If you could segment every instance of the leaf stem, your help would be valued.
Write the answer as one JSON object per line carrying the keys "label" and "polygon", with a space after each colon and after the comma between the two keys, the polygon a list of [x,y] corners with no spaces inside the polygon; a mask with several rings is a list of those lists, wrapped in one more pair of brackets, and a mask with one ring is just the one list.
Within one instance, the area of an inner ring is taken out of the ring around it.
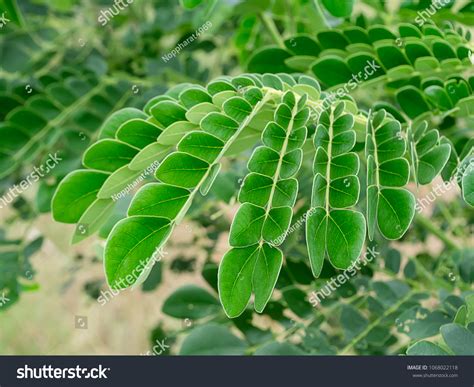
{"label": "leaf stem", "polygon": [[333,137],[334,115],[334,107],[331,107],[330,120],[330,124],[328,130],[328,148],[327,152],[328,162],[325,179],[326,179],[325,205],[326,216],[329,216],[329,210],[330,190],[331,176],[332,154]]}
{"label": "leaf stem", "polygon": [[[297,113],[297,105],[295,102],[292,112],[292,117],[288,126],[286,136],[280,152],[279,158],[276,170],[273,177],[273,182],[270,194],[265,211],[265,220],[267,219],[272,208],[273,200],[278,182],[280,178],[281,168],[282,168],[283,160],[285,156],[291,134],[293,130],[294,122],[295,117]],[[260,241],[261,246],[264,242],[264,238],[262,237]]]}
{"label": "leaf stem", "polygon": [[380,324],[382,320],[397,310],[400,306],[411,298],[417,291],[411,290],[398,302],[394,304],[389,308],[380,316],[371,323],[358,335],[347,345],[339,353],[339,355],[343,355],[348,353],[350,349],[351,349],[364,338],[370,333],[370,331]]}
{"label": "leaf stem", "polygon": [[267,30],[270,34],[273,40],[280,48],[284,49],[286,48],[283,39],[278,30],[272,18],[267,14],[263,12],[258,15],[259,16],[263,24]]}
{"label": "leaf stem", "polygon": [[70,115],[89,101],[94,95],[98,93],[106,86],[107,82],[106,80],[103,80],[81,97],[74,103],[66,108],[56,117],[50,121],[38,132],[30,138],[20,151],[19,151],[13,156],[13,160],[16,162],[20,160],[25,156],[25,152],[30,150],[31,145],[38,141],[44,136],[52,129],[56,127],[60,127],[63,123]]}
{"label": "leaf stem", "polygon": [[321,29],[324,29],[328,27],[326,20],[326,19],[320,5],[319,0],[313,0],[313,3],[317,18],[317,19],[314,24],[319,25],[317,24],[321,24]]}
{"label": "leaf stem", "polygon": [[420,226],[425,228],[439,239],[444,242],[446,246],[452,249],[457,249],[460,247],[458,243],[452,240],[450,236],[449,236],[443,231],[436,226],[432,221],[420,214],[417,214],[415,218],[415,222]]}

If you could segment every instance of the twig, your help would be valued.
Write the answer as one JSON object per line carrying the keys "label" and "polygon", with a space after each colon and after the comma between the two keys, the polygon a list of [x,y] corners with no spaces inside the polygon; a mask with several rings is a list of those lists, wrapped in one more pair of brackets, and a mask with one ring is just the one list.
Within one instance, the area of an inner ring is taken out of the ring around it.
{"label": "twig", "polygon": [[280,34],[273,20],[268,14],[264,13],[260,13],[259,16],[263,24],[266,28],[270,34],[275,43],[281,48],[285,49],[285,45],[283,39]]}

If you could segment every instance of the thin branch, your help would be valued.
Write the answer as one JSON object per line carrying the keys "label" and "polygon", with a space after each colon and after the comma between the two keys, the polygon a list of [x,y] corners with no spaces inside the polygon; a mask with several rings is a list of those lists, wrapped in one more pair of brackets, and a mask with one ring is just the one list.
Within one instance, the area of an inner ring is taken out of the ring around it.
{"label": "thin branch", "polygon": [[436,226],[432,221],[418,213],[415,218],[415,222],[419,225],[425,228],[439,239],[445,243],[445,245],[453,249],[457,249],[461,247],[460,244],[453,240],[443,231]]}
{"label": "thin branch", "polygon": [[263,24],[267,30],[270,34],[275,43],[281,48],[285,49],[285,45],[283,39],[278,30],[272,18],[267,14],[262,12],[259,16]]}
{"label": "thin branch", "polygon": [[349,351],[351,349],[371,332],[371,330],[378,326],[381,322],[381,321],[392,313],[396,311],[400,306],[411,298],[417,291],[412,290],[406,294],[401,300],[393,305],[389,308],[380,316],[370,324],[345,347],[338,353],[341,355],[347,354]]}

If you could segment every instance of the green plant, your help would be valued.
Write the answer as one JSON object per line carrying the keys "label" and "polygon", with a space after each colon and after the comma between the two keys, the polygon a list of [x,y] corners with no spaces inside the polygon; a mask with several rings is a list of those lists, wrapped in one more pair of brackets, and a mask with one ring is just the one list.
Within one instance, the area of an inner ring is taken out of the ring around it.
{"label": "green plant", "polygon": [[[0,0],[0,15],[5,11],[11,21],[1,26],[0,121],[0,191],[2,196],[27,179],[31,170],[44,163],[49,153],[58,151],[63,160],[33,187],[21,193],[7,207],[0,232],[0,312],[17,301],[22,291],[38,289],[30,257],[42,246],[39,214],[50,212],[56,221],[75,225],[71,243],[94,247],[96,256],[81,267],[105,264],[105,277],[87,278],[82,290],[102,305],[108,302],[107,294],[130,287],[149,293],[185,277],[187,284],[176,289],[163,301],[162,317],[150,336],[153,345],[166,339],[171,348],[162,354],[249,354],[256,355],[347,354],[472,354],[472,284],[474,280],[474,257],[472,253],[474,82],[472,59],[473,6],[451,2],[420,24],[420,12],[431,6],[431,0],[398,2],[302,0],[238,1],[197,0],[137,2],[104,24],[97,17],[108,2],[27,0],[20,2]],[[194,40],[203,24],[212,28]]]}
{"label": "green plant", "polygon": [[[277,246],[283,242],[291,223],[292,211],[297,195],[297,180],[293,179],[302,162],[308,127],[317,149],[314,166],[315,178],[311,198],[313,209],[307,224],[307,237],[313,273],[319,276],[326,251],[332,265],[339,269],[346,269],[358,258],[365,240],[366,221],[361,213],[345,209],[357,205],[359,197],[359,159],[356,153],[350,153],[358,141],[358,149],[366,148],[367,178],[367,221],[369,237],[374,238],[375,224],[386,239],[398,239],[405,234],[415,214],[415,198],[404,187],[409,181],[409,164],[405,134],[399,122],[382,111],[369,118],[359,111],[352,100],[343,101],[318,114],[323,105],[318,84],[310,77],[266,74],[262,76],[250,75],[217,79],[204,88],[190,85],[180,85],[148,103],[144,112],[123,110],[107,121],[102,130],[101,139],[86,151],[83,164],[92,168],[73,172],[62,181],[52,201],[53,216],[58,221],[86,226],[88,237],[105,221],[104,209],[114,205],[113,199],[151,163],[161,162],[154,175],[160,182],[146,185],[137,192],[130,205],[127,218],[117,223],[109,236],[105,249],[105,265],[108,282],[112,288],[128,287],[145,277],[153,264],[155,251],[163,246],[198,194],[206,195],[220,170],[224,156],[232,156],[254,147],[260,137],[264,145],[255,149],[249,159],[248,168],[251,173],[246,177],[239,194],[241,205],[230,230],[229,242],[231,249],[222,259],[219,275],[220,297],[228,316],[235,317],[243,313],[253,291],[256,311],[262,311],[270,297],[282,264],[282,254]],[[445,146],[442,153],[423,158],[421,153],[411,152],[417,167],[418,182],[431,181],[445,166],[450,148]],[[133,122],[134,133],[151,133],[138,145],[124,134]]]}

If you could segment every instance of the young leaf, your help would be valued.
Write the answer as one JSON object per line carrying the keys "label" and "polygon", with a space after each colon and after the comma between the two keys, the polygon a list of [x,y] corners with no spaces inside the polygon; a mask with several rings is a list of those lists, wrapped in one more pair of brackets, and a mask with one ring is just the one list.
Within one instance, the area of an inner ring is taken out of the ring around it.
{"label": "young leaf", "polygon": [[[200,121],[200,130],[196,130],[195,124],[186,121],[187,111],[177,100],[162,100],[149,109],[156,120],[164,129],[158,137],[157,143],[163,146],[167,144],[171,150],[170,133],[176,139],[181,139],[177,146],[177,150],[166,157],[156,170],[155,175],[160,182],[142,188],[133,199],[128,212],[129,217],[121,221],[111,232],[105,250],[105,265],[110,283],[115,283],[119,266],[121,276],[135,272],[138,255],[125,255],[124,249],[116,248],[118,241],[124,239],[127,233],[131,235],[143,234],[146,227],[145,222],[155,220],[159,223],[163,222],[162,231],[152,237],[146,237],[147,242],[136,247],[134,251],[141,251],[142,258],[150,256],[155,249],[164,244],[175,226],[182,218],[190,206],[195,195],[208,190],[219,169],[219,162],[230,146],[253,121],[274,95],[269,93],[253,104],[239,97],[230,96],[232,109],[226,108],[228,101],[220,101],[224,111],[209,111]],[[188,107],[195,103],[191,109],[201,106],[200,99],[209,99],[203,94],[190,94],[183,90],[179,95]],[[207,91],[210,96],[232,86],[223,81],[215,81],[208,86]],[[112,185],[112,176],[120,172],[120,168],[111,176],[109,189],[103,188],[109,195],[119,188],[120,178]],[[174,129],[178,124],[190,131]],[[136,157],[153,145],[149,144]],[[225,112],[226,109],[234,118],[229,117]],[[147,260],[146,264],[153,264],[152,260]],[[163,136],[166,141],[160,142]],[[105,191],[99,193],[105,196]],[[146,269],[140,271],[146,274]],[[133,285],[127,282],[125,286]]]}

